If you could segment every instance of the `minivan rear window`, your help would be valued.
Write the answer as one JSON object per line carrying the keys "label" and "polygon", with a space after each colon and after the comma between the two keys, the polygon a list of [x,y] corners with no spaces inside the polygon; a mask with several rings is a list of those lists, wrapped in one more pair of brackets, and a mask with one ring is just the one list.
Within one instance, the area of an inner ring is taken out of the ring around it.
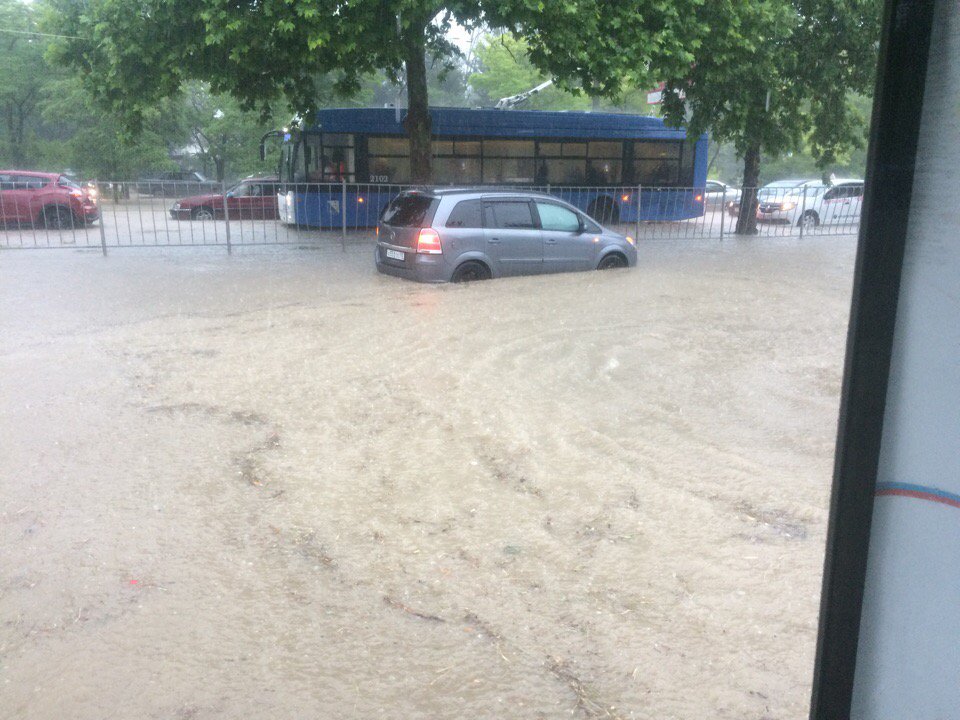
{"label": "minivan rear window", "polygon": [[423,225],[428,213],[436,202],[436,198],[420,194],[412,195],[400,195],[389,204],[382,217],[382,222],[395,227],[411,227]]}

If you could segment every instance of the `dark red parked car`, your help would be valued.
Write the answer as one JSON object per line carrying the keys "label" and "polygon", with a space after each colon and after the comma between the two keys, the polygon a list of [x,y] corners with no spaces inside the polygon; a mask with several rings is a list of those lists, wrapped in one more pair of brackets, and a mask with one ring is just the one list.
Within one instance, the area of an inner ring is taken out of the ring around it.
{"label": "dark red parked car", "polygon": [[95,221],[101,216],[94,190],[81,188],[78,184],[61,174],[13,170],[0,170],[0,225],[13,224],[27,224],[35,227],[60,228],[82,227]]}
{"label": "dark red parked car", "polygon": [[[246,178],[226,192],[226,204],[230,219],[276,219],[278,215],[277,194],[279,180],[275,177]],[[210,220],[224,218],[224,196],[218,193],[192,196],[180,200],[171,207],[170,214],[175,219]]]}

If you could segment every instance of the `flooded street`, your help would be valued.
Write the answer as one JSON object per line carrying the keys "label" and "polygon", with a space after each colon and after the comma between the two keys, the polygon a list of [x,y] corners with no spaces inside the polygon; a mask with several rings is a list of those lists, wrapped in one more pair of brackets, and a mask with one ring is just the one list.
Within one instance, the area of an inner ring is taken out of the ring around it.
{"label": "flooded street", "polygon": [[641,246],[637,270],[509,279],[468,286],[420,286],[375,274],[370,246],[324,249],[193,250],[0,252],[0,718],[658,718],[800,719],[807,716],[855,237],[824,237],[658,243]]}

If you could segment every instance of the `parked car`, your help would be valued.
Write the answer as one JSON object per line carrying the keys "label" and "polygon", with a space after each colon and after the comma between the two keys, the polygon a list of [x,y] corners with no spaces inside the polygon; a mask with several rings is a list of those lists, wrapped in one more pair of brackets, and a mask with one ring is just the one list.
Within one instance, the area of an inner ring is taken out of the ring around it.
{"label": "parked car", "polygon": [[[813,179],[789,179],[771,182],[757,190],[758,205],[764,202],[774,202],[783,198],[789,194],[803,188],[825,187],[821,180]],[[727,206],[727,211],[734,216],[739,216],[742,197]]]}
{"label": "parked car", "polygon": [[505,276],[583,270],[620,268],[637,265],[637,252],[634,239],[605,229],[576,208],[553,197],[537,193],[494,191],[478,189],[435,189],[404,192],[392,200],[385,210],[377,227],[376,267],[382,273],[425,282],[463,282]]}
{"label": "parked car", "polygon": [[715,211],[724,208],[729,208],[732,203],[739,203],[741,195],[741,190],[720,181],[708,180],[705,185],[704,196],[706,209]]}
{"label": "parked car", "polygon": [[760,198],[757,214],[758,221],[780,223],[802,226],[805,231],[810,231],[821,225],[859,224],[862,205],[864,183],[863,179],[833,179],[831,185],[809,183],[789,190],[782,195]]}
{"label": "parked car", "polygon": [[[226,203],[230,219],[278,219],[278,177],[248,177],[226,192]],[[224,195],[219,193],[211,193],[187,197],[177,201],[169,211],[173,219],[186,220],[205,220],[222,219],[224,215]]]}
{"label": "parked car", "polygon": [[13,170],[2,170],[0,174],[0,224],[28,224],[34,227],[43,227],[56,229],[82,227],[96,221],[100,216],[96,195],[90,189],[86,189],[61,174]]}
{"label": "parked car", "polygon": [[217,191],[220,186],[217,182],[210,180],[200,173],[193,171],[172,171],[157,173],[138,180],[136,186],[138,194],[165,197],[179,197]]}

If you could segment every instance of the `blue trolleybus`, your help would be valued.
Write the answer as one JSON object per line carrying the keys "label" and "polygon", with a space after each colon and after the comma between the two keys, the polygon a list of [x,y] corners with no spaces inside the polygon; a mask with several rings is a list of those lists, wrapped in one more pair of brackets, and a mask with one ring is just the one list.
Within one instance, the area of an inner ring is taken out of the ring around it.
{"label": "blue trolleybus", "polygon": [[[703,216],[707,160],[707,137],[688,143],[683,129],[670,129],[658,118],[622,114],[449,108],[432,108],[434,185],[531,187],[542,189],[573,204],[600,221],[613,224],[642,220],[665,221]],[[282,222],[309,227],[370,227],[376,225],[381,210],[411,179],[408,143],[401,116],[392,108],[376,109],[331,109],[317,112],[312,125],[286,132],[281,153],[279,211]]]}

